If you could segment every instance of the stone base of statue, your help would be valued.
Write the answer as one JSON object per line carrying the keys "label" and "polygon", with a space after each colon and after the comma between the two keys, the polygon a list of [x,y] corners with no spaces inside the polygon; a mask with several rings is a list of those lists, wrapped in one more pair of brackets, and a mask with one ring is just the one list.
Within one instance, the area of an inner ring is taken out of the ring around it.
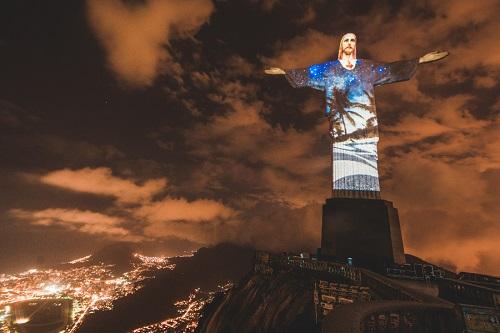
{"label": "stone base of statue", "polygon": [[378,199],[344,198],[332,198],[327,200],[323,207],[322,233],[321,248],[319,252],[320,257],[343,262],[348,262],[352,260],[353,265],[377,269],[381,269],[395,263],[404,265],[405,259],[397,208],[389,201]]}

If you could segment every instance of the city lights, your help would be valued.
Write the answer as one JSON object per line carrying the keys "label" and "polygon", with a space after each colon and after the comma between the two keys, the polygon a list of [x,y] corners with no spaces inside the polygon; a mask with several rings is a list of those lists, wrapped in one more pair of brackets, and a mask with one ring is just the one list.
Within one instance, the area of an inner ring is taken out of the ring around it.
{"label": "city lights", "polygon": [[217,291],[206,292],[197,287],[186,300],[181,300],[174,303],[177,309],[179,315],[174,317],[165,319],[162,322],[138,328],[129,333],[164,333],[168,332],[193,333],[196,329],[201,312],[205,305],[211,302],[217,292],[225,292],[232,287],[232,283],[226,283],[226,284],[218,286]]}
{"label": "city lights", "polygon": [[72,327],[68,328],[68,332],[74,332],[88,314],[101,310],[108,310],[112,308],[112,304],[115,300],[133,293],[142,287],[145,280],[151,278],[150,271],[162,269],[172,269],[176,266],[170,263],[167,257],[150,257],[135,253],[134,257],[138,259],[138,263],[133,264],[132,270],[117,276],[112,272],[113,266],[101,264],[81,266],[89,260],[90,256],[83,257],[67,263],[76,266],[63,269],[38,269],[34,268],[18,274],[0,274],[0,331],[8,332],[7,324],[10,318],[12,323],[17,325],[29,323],[30,318],[26,317],[18,318],[13,318],[12,305],[21,301],[33,299],[41,299],[59,297],[64,297],[73,299]]}
{"label": "city lights", "polygon": [[20,318],[18,319],[13,323],[18,324],[23,324],[29,322],[30,319],[28,318]]}

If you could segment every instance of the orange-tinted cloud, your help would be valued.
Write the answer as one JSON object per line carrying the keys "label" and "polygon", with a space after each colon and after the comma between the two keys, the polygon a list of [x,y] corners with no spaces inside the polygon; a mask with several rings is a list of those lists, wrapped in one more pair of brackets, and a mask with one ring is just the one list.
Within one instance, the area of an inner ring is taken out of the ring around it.
{"label": "orange-tinted cloud", "polygon": [[235,216],[228,219],[194,223],[186,221],[167,221],[151,223],[144,230],[145,236],[158,239],[169,237],[175,237],[206,244],[214,244],[228,241],[251,246],[264,250],[277,251],[314,251],[320,234],[321,211],[320,206],[315,204],[297,208],[291,208],[278,204],[264,204],[255,206],[255,201],[248,214]]}
{"label": "orange-tinted cloud", "polygon": [[169,237],[173,237],[203,244],[214,244],[225,240],[229,240],[231,231],[227,229],[235,225],[235,221],[231,219],[236,216],[236,211],[221,203],[213,200],[202,199],[191,201],[181,198],[175,199],[167,198],[146,204],[132,211],[133,216],[146,222],[143,232],[146,237],[157,239],[164,239]]}
{"label": "orange-tinted cloud", "polygon": [[89,234],[96,234],[115,239],[118,238],[123,240],[136,241],[142,238],[132,235],[130,231],[120,225],[123,223],[123,219],[116,217],[86,210],[70,209],[52,208],[41,210],[33,211],[18,209],[11,209],[10,214],[18,219],[25,220],[35,225],[47,226],[54,225]]}
{"label": "orange-tinted cloud", "polygon": [[496,274],[500,273],[497,267],[479,267],[480,256],[484,254],[490,257],[500,252],[499,236],[500,225],[496,217],[500,212],[494,203],[498,199],[498,195],[492,195],[488,188],[492,179],[487,177],[478,168],[480,164],[459,161],[451,162],[445,159],[428,156],[423,152],[415,151],[389,161],[394,163],[391,178],[384,182],[384,196],[393,200],[399,209],[404,236],[406,250],[433,261],[451,262],[460,270],[476,270],[480,268]]}
{"label": "orange-tinted cloud", "polygon": [[313,203],[296,208],[280,203],[266,203],[260,203],[251,208],[240,223],[233,228],[225,227],[226,233],[221,234],[233,241],[254,246],[259,249],[268,250],[276,252],[288,251],[293,252],[307,251],[314,252],[319,245],[321,232],[321,205],[317,203]]}
{"label": "orange-tinted cloud", "polygon": [[164,222],[159,222],[148,224],[144,229],[144,234],[149,237],[155,239],[162,239],[170,237],[175,237],[180,239],[184,239],[205,244],[212,244],[215,242],[212,231],[214,227],[210,224],[195,224],[183,221],[168,221]]}
{"label": "orange-tinted cloud", "polygon": [[134,211],[134,214],[139,217],[151,222],[174,221],[191,221],[195,222],[208,221],[219,218],[228,218],[234,215],[234,211],[223,204],[213,200],[201,199],[192,201],[188,201],[182,198],[178,199],[170,198],[163,198],[165,199],[146,203]]}
{"label": "orange-tinted cloud", "polygon": [[138,185],[133,181],[114,176],[109,168],[99,167],[101,168],[85,168],[77,170],[64,169],[54,171],[40,177],[40,181],[46,184],[63,188],[73,191],[115,197],[119,202],[126,203],[136,203],[148,200],[154,195],[163,190],[167,183],[165,178],[148,180],[143,185]]}
{"label": "orange-tinted cloud", "polygon": [[[66,169],[53,171],[38,178],[42,183],[63,188],[67,190],[104,196],[110,196],[116,198],[116,202],[109,211],[119,216],[74,209],[51,208],[37,211],[30,211],[15,209],[11,211],[11,216],[39,225],[59,225],[79,232],[106,236],[115,235],[134,241],[146,239],[145,237],[157,239],[172,236],[201,243],[214,242],[219,238],[215,237],[207,238],[208,230],[221,223],[231,224],[230,219],[238,214],[235,210],[218,201],[208,199],[188,200],[183,198],[161,197],[166,185],[166,179],[153,179],[145,181],[142,185],[137,185],[134,181],[113,175],[111,169],[102,167],[100,168],[85,168],[77,170]],[[130,221],[136,221],[132,227]],[[127,221],[129,226],[124,226]]]}
{"label": "orange-tinted cloud", "polygon": [[454,139],[449,141],[446,146],[450,152],[453,152],[458,155],[463,153],[471,147],[465,147],[459,138],[466,135],[470,136],[474,134],[474,138],[469,137],[469,139],[479,138],[484,130],[491,122],[478,119],[471,115],[470,111],[466,105],[472,97],[468,95],[456,95],[448,98],[442,98],[438,100],[431,100],[432,109],[419,116],[410,112],[401,117],[398,122],[390,126],[383,126],[384,132],[384,140],[380,144],[381,148],[383,149],[395,146],[402,146],[408,144],[421,142],[433,137],[443,136],[447,136]]}
{"label": "orange-tinted cloud", "polygon": [[170,65],[173,72],[181,70],[178,65],[172,63],[166,47],[174,32],[179,36],[191,35],[198,30],[201,25],[207,21],[213,10],[213,3],[208,0],[148,0],[140,4],[127,4],[120,0],[88,0],[88,14],[89,22],[107,52],[109,67],[122,81],[131,86],[144,86],[151,85],[156,76]]}

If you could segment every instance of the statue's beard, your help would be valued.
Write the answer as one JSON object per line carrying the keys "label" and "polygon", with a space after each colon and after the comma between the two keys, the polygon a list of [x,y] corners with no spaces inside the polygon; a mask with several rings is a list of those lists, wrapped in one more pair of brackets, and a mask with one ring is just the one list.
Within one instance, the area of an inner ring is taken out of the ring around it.
{"label": "statue's beard", "polygon": [[343,54],[347,56],[352,55],[353,53],[353,49],[351,48],[349,49],[344,49]]}

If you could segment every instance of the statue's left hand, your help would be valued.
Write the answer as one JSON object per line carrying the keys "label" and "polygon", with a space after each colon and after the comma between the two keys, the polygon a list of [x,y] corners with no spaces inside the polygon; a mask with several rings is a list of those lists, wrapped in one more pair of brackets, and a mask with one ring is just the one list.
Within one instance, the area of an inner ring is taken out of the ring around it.
{"label": "statue's left hand", "polygon": [[271,67],[264,70],[264,71],[266,74],[275,75],[279,75],[286,74],[286,73],[283,69],[275,67]]}
{"label": "statue's left hand", "polygon": [[434,51],[429,53],[428,53],[423,56],[419,58],[419,63],[424,63],[436,61],[444,58],[449,55],[449,52],[447,51]]}

